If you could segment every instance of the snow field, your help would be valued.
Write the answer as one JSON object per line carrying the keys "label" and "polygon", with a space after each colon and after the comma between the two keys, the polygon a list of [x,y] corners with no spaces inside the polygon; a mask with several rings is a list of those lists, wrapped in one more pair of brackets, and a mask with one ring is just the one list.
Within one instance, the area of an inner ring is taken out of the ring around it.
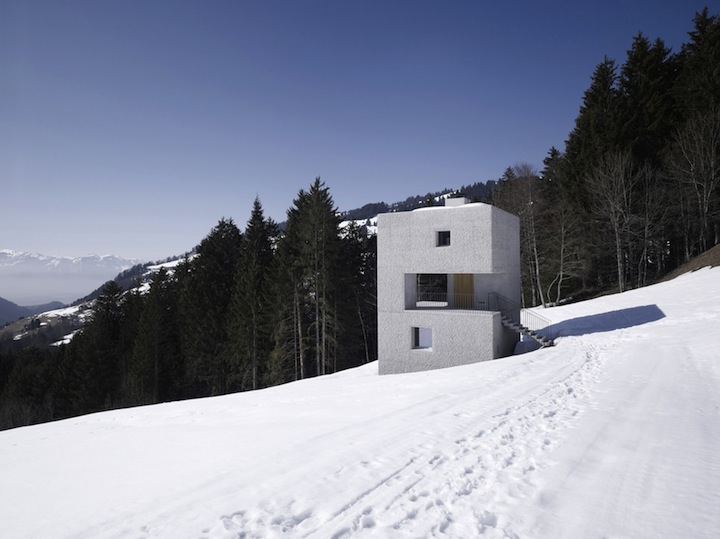
{"label": "snow field", "polygon": [[720,270],[706,269],[653,287],[545,311],[558,346],[497,361],[422,373],[378,377],[377,364],[256,392],[108,412],[0,433],[0,519],[4,537],[284,538],[529,537],[720,537],[720,368],[719,363]]}

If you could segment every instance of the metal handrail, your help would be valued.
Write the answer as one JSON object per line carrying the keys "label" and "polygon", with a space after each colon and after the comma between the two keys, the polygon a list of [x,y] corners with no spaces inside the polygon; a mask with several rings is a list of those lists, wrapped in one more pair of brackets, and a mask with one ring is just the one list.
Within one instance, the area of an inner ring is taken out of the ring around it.
{"label": "metal handrail", "polygon": [[494,292],[488,294],[488,304],[495,310],[499,311],[514,323],[524,327],[532,331],[537,331],[546,327],[551,324],[549,320],[530,309],[526,309],[521,308],[520,304],[498,293]]}
{"label": "metal handrail", "polygon": [[488,310],[486,302],[481,300],[472,294],[451,294],[444,292],[419,292],[416,301],[416,308],[456,309],[459,310],[478,310],[483,311]]}

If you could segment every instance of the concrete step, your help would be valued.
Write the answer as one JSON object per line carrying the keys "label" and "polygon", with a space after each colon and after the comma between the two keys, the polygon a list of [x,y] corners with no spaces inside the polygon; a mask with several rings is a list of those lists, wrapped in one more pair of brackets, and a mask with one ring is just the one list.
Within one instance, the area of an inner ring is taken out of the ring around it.
{"label": "concrete step", "polygon": [[513,321],[508,316],[502,316],[501,321],[505,326],[521,334],[528,336],[537,342],[543,347],[547,347],[554,346],[554,342],[553,340],[542,335],[535,331],[525,327]]}

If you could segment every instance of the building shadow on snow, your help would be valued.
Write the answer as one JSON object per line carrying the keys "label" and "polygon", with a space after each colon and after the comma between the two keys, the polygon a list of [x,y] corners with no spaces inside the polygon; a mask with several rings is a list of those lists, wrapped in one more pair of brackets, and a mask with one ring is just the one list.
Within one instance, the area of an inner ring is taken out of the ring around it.
{"label": "building shadow on snow", "polygon": [[[659,320],[665,317],[664,312],[655,305],[644,305],[576,318],[550,325],[537,332],[554,340],[560,337],[576,336],[602,332],[607,332],[641,325]],[[540,345],[528,337],[523,337],[516,347],[515,354],[521,354],[538,349]]]}
{"label": "building shadow on snow", "polygon": [[612,331],[641,325],[659,320],[665,317],[664,312],[655,305],[644,305],[566,320],[546,327],[540,332],[554,339],[559,337],[584,335],[594,333]]}

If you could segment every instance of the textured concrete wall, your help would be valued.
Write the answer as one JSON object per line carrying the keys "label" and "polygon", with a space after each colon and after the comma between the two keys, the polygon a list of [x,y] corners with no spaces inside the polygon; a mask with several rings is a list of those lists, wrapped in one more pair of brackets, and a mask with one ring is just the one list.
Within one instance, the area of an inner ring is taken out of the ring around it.
{"label": "textured concrete wall", "polygon": [[[379,374],[389,374],[419,371],[442,368],[490,360],[502,354],[502,344],[493,342],[493,335],[502,331],[499,313],[463,311],[414,310],[403,313],[379,313],[378,322],[383,339],[379,364]],[[412,327],[432,328],[432,349],[412,349]]]}
{"label": "textured concrete wall", "polygon": [[[497,292],[519,303],[520,297],[519,224],[517,217],[486,204],[468,204],[463,206],[430,208],[408,212],[378,215],[378,308],[380,373],[408,372],[471,363],[511,354],[518,335],[503,328],[496,312],[415,310],[415,275],[422,273],[474,273],[475,298],[478,302],[487,300],[487,293]],[[412,327],[431,327],[433,332],[433,349],[412,350]],[[450,231],[450,246],[437,246],[438,231]],[[452,292],[452,279],[448,286]]]}
{"label": "textured concrete wall", "polygon": [[496,291],[507,297],[519,305],[521,300],[520,242],[519,233],[519,217],[493,207],[492,226],[492,250],[494,261],[494,268],[503,274],[503,278],[498,282]]}

